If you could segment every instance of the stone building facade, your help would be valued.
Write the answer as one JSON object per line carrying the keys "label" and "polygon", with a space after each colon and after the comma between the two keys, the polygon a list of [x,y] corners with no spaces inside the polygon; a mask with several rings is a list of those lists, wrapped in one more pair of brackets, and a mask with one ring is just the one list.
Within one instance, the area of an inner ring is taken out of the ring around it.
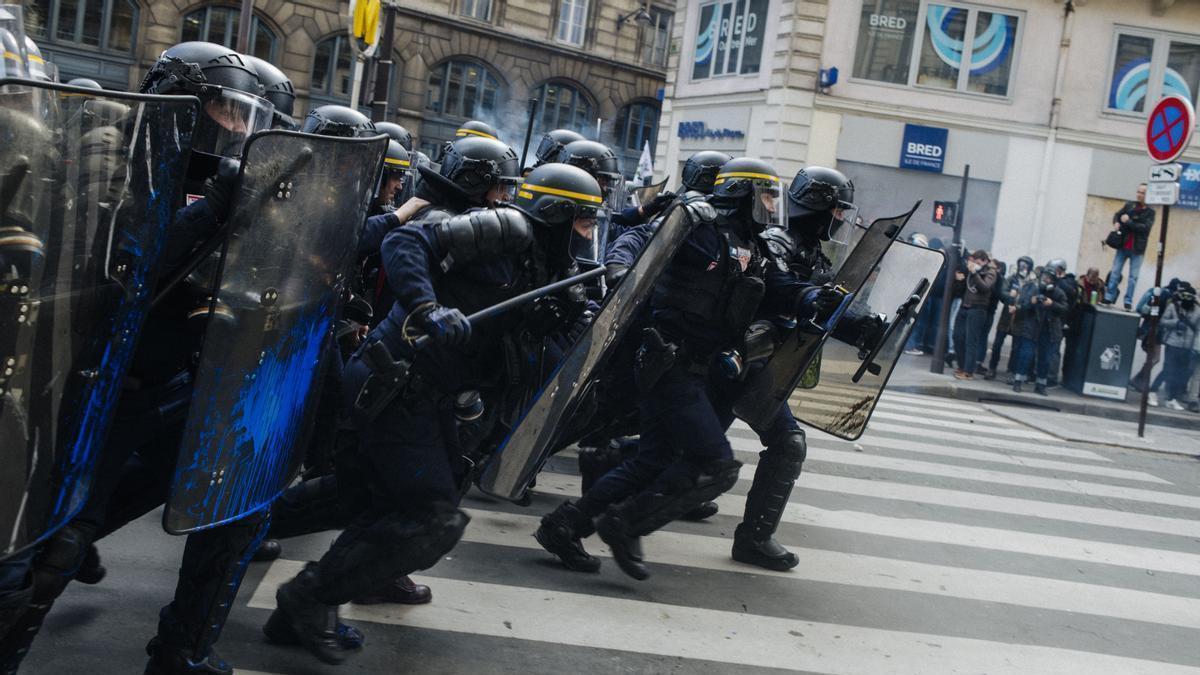
{"label": "stone building facade", "polygon": [[[450,137],[461,122],[476,117],[501,129],[503,139],[519,149],[528,119],[530,97],[540,98],[534,132],[568,126],[594,139],[599,119],[599,139],[622,150],[627,171],[632,174],[643,144],[655,145],[674,13],[673,2],[659,6],[634,0],[422,0],[404,3],[398,10],[394,40],[394,76],[388,117],[408,127],[427,151]],[[238,3],[188,0],[26,0],[27,30],[66,79],[88,76],[111,88],[132,89],[161,50],[184,39],[202,39],[234,46],[238,27]],[[293,79],[298,97],[297,114],[321,103],[350,103],[354,57],[346,32],[345,3],[328,0],[256,0],[250,52],[277,64]]]}

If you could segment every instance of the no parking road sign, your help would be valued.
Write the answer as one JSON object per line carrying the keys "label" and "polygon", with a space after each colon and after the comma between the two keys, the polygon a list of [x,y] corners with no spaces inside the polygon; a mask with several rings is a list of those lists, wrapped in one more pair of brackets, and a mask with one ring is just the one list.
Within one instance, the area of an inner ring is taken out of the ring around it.
{"label": "no parking road sign", "polygon": [[1189,144],[1195,125],[1195,112],[1190,101],[1180,96],[1174,95],[1163,98],[1154,108],[1147,121],[1145,138],[1148,152],[1153,160],[1160,163],[1172,162],[1182,154]]}

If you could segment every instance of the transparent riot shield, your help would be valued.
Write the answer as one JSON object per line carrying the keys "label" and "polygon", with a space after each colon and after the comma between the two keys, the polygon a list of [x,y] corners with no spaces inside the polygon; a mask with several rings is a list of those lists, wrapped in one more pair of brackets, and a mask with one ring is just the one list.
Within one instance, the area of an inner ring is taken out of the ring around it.
{"label": "transparent riot shield", "polygon": [[353,267],[358,233],[366,215],[386,148],[387,137],[354,140],[283,131],[258,132],[247,142],[242,163],[241,188],[230,215],[230,232],[198,366],[191,405],[164,519],[164,528],[175,534],[197,531],[237,519],[267,506],[294,477],[302,458],[297,452],[310,432],[316,406],[320,365]]}
{"label": "transparent riot shield", "polygon": [[666,214],[658,228],[618,286],[608,295],[587,332],[571,348],[509,434],[490,456],[477,482],[480,489],[489,494],[514,501],[520,499],[568,426],[584,392],[624,335],[653,288],[655,282],[686,237],[691,225],[688,208],[677,201]]}
{"label": "transparent riot shield", "polygon": [[645,205],[662,193],[666,186],[669,176],[661,182],[647,186],[636,187],[631,191],[636,195],[637,201],[637,205]]}
{"label": "transparent riot shield", "polygon": [[821,354],[823,363],[821,380],[814,389],[796,389],[788,402],[796,417],[808,425],[839,437],[854,441],[861,436],[898,359],[902,355],[907,338],[945,260],[942,252],[898,241],[888,251],[855,298],[850,310],[853,315],[879,315],[885,317],[887,327],[874,345],[853,345],[835,335],[825,342]]}
{"label": "transparent riot shield", "polygon": [[0,79],[0,461],[0,558],[16,553],[54,532],[81,508],[88,494],[97,454],[103,444],[159,271],[160,260],[175,207],[179,204],[198,103],[194,98],[124,94],[39,82]]}
{"label": "transparent riot shield", "polygon": [[[839,311],[825,326],[800,324],[789,332],[765,366],[750,373],[734,405],[734,413],[753,428],[763,428],[801,382],[829,333],[835,329],[837,320],[846,313]],[[918,207],[919,201],[909,212],[895,217],[878,219],[872,223],[835,274],[833,284],[852,296],[860,289]]]}

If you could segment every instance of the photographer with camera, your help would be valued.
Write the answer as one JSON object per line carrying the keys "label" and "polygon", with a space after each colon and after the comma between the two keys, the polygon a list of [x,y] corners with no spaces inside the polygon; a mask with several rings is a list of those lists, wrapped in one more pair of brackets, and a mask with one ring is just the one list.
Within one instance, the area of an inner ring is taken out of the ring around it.
{"label": "photographer with camera", "polygon": [[1021,289],[1017,303],[1016,319],[1020,325],[1017,334],[1017,371],[1013,391],[1022,392],[1023,383],[1028,380],[1036,357],[1037,366],[1035,392],[1047,396],[1046,385],[1053,353],[1061,343],[1063,332],[1063,319],[1068,307],[1067,298],[1059,286],[1054,267],[1048,263],[1039,273],[1037,282],[1028,284]]}
{"label": "photographer with camera", "polygon": [[1180,282],[1159,323],[1161,342],[1164,346],[1163,374],[1165,378],[1167,400],[1164,405],[1171,410],[1184,411],[1188,384],[1195,366],[1193,348],[1197,340],[1197,333],[1200,329],[1200,308],[1197,304],[1195,289],[1187,282]]}
{"label": "photographer with camera", "polygon": [[953,374],[957,379],[971,380],[986,354],[986,341],[990,326],[990,306],[998,275],[997,270],[986,250],[978,249],[967,258],[964,289],[956,333],[961,329],[961,335],[956,334],[959,369]]}

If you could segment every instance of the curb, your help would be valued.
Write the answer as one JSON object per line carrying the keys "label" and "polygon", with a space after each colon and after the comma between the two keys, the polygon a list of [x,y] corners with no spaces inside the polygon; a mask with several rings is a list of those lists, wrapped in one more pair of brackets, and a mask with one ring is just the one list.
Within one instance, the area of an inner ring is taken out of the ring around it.
{"label": "curb", "polygon": [[1143,452],[1148,452],[1185,458],[1200,459],[1200,454],[1182,451],[1165,450],[1153,447],[1101,440],[1064,435],[1042,425],[1035,425],[1009,411],[1004,410],[1002,406],[986,405],[985,409],[998,416],[1018,423],[1022,425],[1049,435],[1061,441],[1068,442],[1102,446],[1110,448]]}
{"label": "curb", "polygon": [[[1117,405],[1092,403],[1088,401],[1053,397],[1042,399],[1045,403],[1017,395],[1010,395],[1000,392],[961,387],[948,383],[944,384],[889,384],[886,390],[942,397],[979,403],[1011,405],[1054,412],[1062,412],[1120,421],[1137,422],[1140,410]],[[1151,408],[1147,414],[1147,425],[1186,429],[1195,429],[1200,420],[1194,413],[1183,415],[1168,414]]]}

